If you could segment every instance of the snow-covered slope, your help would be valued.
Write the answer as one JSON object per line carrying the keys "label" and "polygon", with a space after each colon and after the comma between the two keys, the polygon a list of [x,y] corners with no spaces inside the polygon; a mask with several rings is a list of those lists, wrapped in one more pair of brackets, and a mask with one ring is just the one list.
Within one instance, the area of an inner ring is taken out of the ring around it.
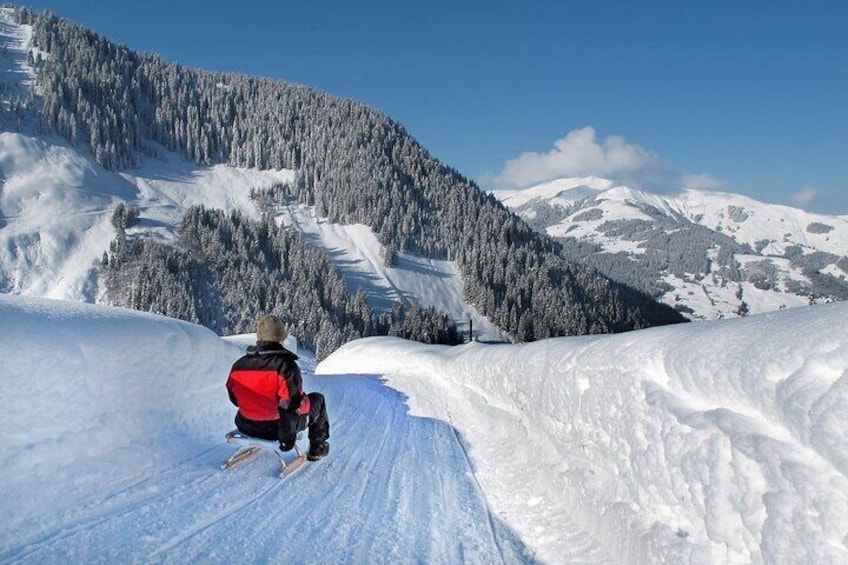
{"label": "snow-covered slope", "polygon": [[[201,168],[172,155],[168,161],[153,162],[131,173],[115,173],[105,170],[58,139],[47,139],[4,131],[0,135],[0,173],[4,181],[0,209],[0,292],[85,301],[97,301],[96,265],[117,233],[110,219],[119,202],[138,207],[141,221],[127,232],[135,236],[175,242],[175,229],[187,208],[196,205],[242,212],[255,219],[260,215],[249,192],[292,182],[295,172],[290,170],[268,171],[238,169],[223,165]],[[390,310],[392,302],[400,300],[436,306],[463,324],[470,316],[482,336],[502,339],[502,332],[463,301],[461,278],[453,263],[400,254],[395,268],[383,266],[382,247],[371,230],[363,225],[340,226],[319,219],[308,207],[292,205],[280,210],[277,220],[301,231],[312,245],[324,250],[345,276],[352,294],[360,287],[367,291],[372,307]]]}
{"label": "snow-covered slope", "polygon": [[326,251],[331,261],[344,273],[351,295],[361,288],[366,291],[371,306],[385,311],[391,309],[393,303],[399,301],[409,304],[417,302],[425,306],[432,305],[451,316],[463,330],[470,319],[473,323],[475,336],[479,339],[507,340],[506,334],[477,311],[473,306],[466,304],[463,295],[463,284],[461,275],[453,262],[427,258],[398,252],[394,267],[386,267],[384,259],[384,248],[370,228],[362,224],[346,225],[333,224],[315,217],[313,208],[297,205],[292,205],[281,209],[277,220],[301,232],[310,243]]}
{"label": "snow-covered slope", "polygon": [[205,329],[161,317],[108,307],[0,295],[0,407],[9,424],[0,431],[0,456],[5,472],[0,488],[0,562],[116,562],[386,562],[717,563],[844,563],[848,557],[848,453],[848,339],[844,330],[848,304],[819,305],[737,320],[682,325],[611,336],[554,339],[527,345],[426,346],[384,337],[350,343],[316,368],[308,353],[301,362],[307,388],[326,395],[332,422],[331,456],[283,481],[276,479],[274,459],[266,455],[231,471],[218,470],[231,449],[223,440],[234,415],[223,386],[230,365],[243,349]]}
{"label": "snow-covered slope", "polygon": [[[0,225],[0,292],[93,302],[101,298],[95,268],[117,233],[110,219],[120,202],[140,209],[140,222],[128,231],[129,235],[175,242],[175,229],[187,207],[198,205],[230,211],[237,210],[254,219],[260,215],[250,194],[294,181],[296,170],[242,170],[223,165],[202,168],[160,148],[157,157],[146,157],[143,167],[123,173],[108,171],[58,137],[37,135],[32,123],[19,123],[10,109],[11,101],[32,88],[33,71],[26,61],[30,31],[29,26],[13,24],[6,8],[0,10],[0,35],[6,52],[1,59],[5,87],[0,92]],[[383,267],[382,247],[368,227],[333,225],[319,219],[309,208],[293,205],[278,211],[277,221],[300,229],[314,246],[324,250],[345,276],[352,295],[360,288],[366,291],[371,307],[386,310],[398,299],[436,307],[452,316],[462,326],[471,318],[479,335],[491,339],[504,339],[502,332],[463,301],[462,281],[453,263],[400,254],[394,268]]]}
{"label": "snow-covered slope", "polygon": [[178,159],[149,166],[144,169],[122,174],[107,171],[57,138],[45,138],[3,131],[0,135],[0,178],[4,182],[0,200],[0,275],[0,292],[90,301],[96,297],[95,266],[117,233],[110,220],[116,206],[121,202],[137,206],[141,212],[141,221],[134,233],[144,232],[151,237],[173,239],[174,229],[186,208],[195,205],[242,211],[253,217],[259,216],[248,195],[251,189],[263,189],[279,182],[289,182],[293,177],[293,171],[256,171],[220,166],[200,168]]}
{"label": "snow-covered slope", "polygon": [[28,63],[28,51],[32,34],[32,26],[24,25],[19,25],[13,22],[12,9],[6,5],[0,5],[0,43],[3,47],[3,52],[0,58],[0,72],[2,77],[3,95],[0,99],[0,115],[3,121],[11,120],[17,110],[14,106],[22,102],[30,96],[36,82],[34,71]]}
{"label": "snow-covered slope", "polygon": [[782,255],[789,246],[800,246],[807,251],[820,251],[842,255],[848,254],[848,217],[818,214],[791,207],[763,203],[742,195],[722,192],[688,189],[675,196],[663,197],[632,190],[623,195],[618,195],[621,201],[639,202],[675,213],[695,223],[729,235],[739,242],[754,247],[765,245],[760,251],[768,255]]}
{"label": "snow-covered slope", "polygon": [[663,301],[700,320],[756,313],[807,304],[811,301],[844,300],[848,294],[848,217],[808,213],[800,209],[762,203],[741,195],[689,189],[673,195],[653,194],[592,177],[572,179],[560,179],[520,191],[495,191],[495,195],[540,230],[565,241],[577,259],[583,259],[614,278],[652,292]]}

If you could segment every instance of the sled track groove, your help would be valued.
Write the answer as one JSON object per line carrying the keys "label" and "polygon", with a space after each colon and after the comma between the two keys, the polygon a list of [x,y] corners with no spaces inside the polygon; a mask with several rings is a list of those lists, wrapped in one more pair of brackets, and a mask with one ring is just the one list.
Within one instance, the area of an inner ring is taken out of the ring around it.
{"label": "sled track groove", "polygon": [[203,524],[193,527],[190,531],[177,537],[147,556],[152,559],[170,550],[207,530],[226,519],[251,507],[260,499],[277,489],[283,484],[283,481],[275,478],[270,486],[242,503],[237,504],[205,521]]}
{"label": "sled track groove", "polygon": [[[20,536],[16,547],[11,547],[0,554],[0,562],[5,563],[21,562],[38,553],[56,546],[78,535],[122,520],[138,512],[142,508],[168,501],[179,497],[186,493],[196,492],[199,486],[214,479],[214,473],[199,472],[192,480],[173,483],[168,493],[151,495],[151,490],[145,487],[159,478],[171,475],[185,476],[181,468],[213,451],[212,448],[184,461],[166,468],[150,477],[145,478],[110,494],[100,501],[86,503],[82,507],[66,509],[50,519],[62,524],[61,528],[45,535],[43,529],[38,532],[42,535],[25,540],[27,523],[22,524],[17,532]],[[108,509],[111,504],[118,504],[124,508]],[[123,497],[128,497],[126,501],[118,501]],[[158,487],[152,490],[158,493]]]}

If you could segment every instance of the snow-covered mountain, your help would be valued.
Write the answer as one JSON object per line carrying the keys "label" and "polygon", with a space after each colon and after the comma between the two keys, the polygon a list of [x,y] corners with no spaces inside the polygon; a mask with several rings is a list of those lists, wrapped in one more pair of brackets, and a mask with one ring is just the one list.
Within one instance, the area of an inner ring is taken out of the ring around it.
{"label": "snow-covered mountain", "polygon": [[[482,338],[529,340],[550,336],[623,331],[684,320],[675,310],[560,255],[551,241],[535,232],[465,178],[432,157],[400,125],[367,105],[285,82],[197,70],[167,64],[155,56],[137,53],[49,13],[5,6],[0,11],[4,67],[11,82],[0,90],[3,158],[0,162],[3,190],[0,199],[0,292],[71,298],[131,306],[201,323],[221,333],[245,332],[257,310],[282,312],[321,357],[349,338],[389,333],[445,343],[457,339],[451,320],[463,324],[472,319]],[[344,274],[346,286],[326,258]]]}
{"label": "snow-covered mountain", "polygon": [[[0,66],[6,80],[0,124],[24,131],[0,131],[0,292],[94,302],[102,301],[104,289],[98,285],[97,267],[117,233],[111,217],[120,203],[139,210],[139,222],[127,230],[130,236],[172,243],[177,241],[176,230],[187,208],[199,205],[241,214],[257,220],[261,214],[251,193],[294,182],[295,170],[240,168],[225,165],[199,166],[176,154],[161,150],[158,157],[126,172],[110,171],[95,163],[91,155],[56,135],[26,133],[36,127],[16,127],[14,102],[34,88],[34,72],[29,61],[31,26],[12,24],[7,7],[0,16],[0,37],[5,47]],[[505,340],[504,333],[464,301],[461,278],[454,263],[399,252],[393,267],[384,266],[385,249],[368,226],[334,224],[317,219],[314,208],[293,203],[277,210],[276,222],[298,229],[314,247],[324,250],[346,278],[351,294],[363,288],[372,306],[385,311],[398,301],[437,307],[462,325],[471,320],[479,338]],[[22,121],[35,119],[22,112]]]}
{"label": "snow-covered mountain", "polygon": [[493,192],[498,198],[537,229],[562,240],[572,257],[586,261],[610,276],[651,292],[654,296],[694,318],[708,319],[769,311],[819,301],[848,300],[848,217],[816,214],[785,206],[766,204],[738,194],[688,189],[672,195],[654,194],[595,177],[560,179],[522,190]]}
{"label": "snow-covered mountain", "polygon": [[306,387],[326,395],[331,421],[331,456],[281,481],[270,453],[226,472],[218,467],[233,450],[222,437],[232,426],[233,411],[224,388],[225,376],[251,335],[228,341],[201,327],[136,311],[0,294],[0,408],[9,424],[0,429],[0,499],[0,559],[3,563],[116,562],[363,562],[730,563],[845,563],[848,558],[848,335],[844,330],[848,304],[815,305],[741,319],[671,326],[616,335],[550,339],[524,345],[427,346],[390,337],[353,341],[316,367],[307,351],[301,361]]}

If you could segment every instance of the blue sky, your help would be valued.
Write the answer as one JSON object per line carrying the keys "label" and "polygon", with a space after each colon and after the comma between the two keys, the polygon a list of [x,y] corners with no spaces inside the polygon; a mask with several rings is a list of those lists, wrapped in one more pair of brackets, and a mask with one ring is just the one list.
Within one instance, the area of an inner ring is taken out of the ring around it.
{"label": "blue sky", "polygon": [[848,214],[848,10],[848,2],[840,0],[587,1],[341,1],[293,2],[256,0],[251,2],[187,1],[46,0],[29,2],[30,7],[48,9],[132,48],[160,54],[165,60],[193,67],[281,78],[370,104],[404,125],[433,155],[488,188],[522,186],[557,176],[596,174],[662,190],[684,185],[738,192],[760,200],[829,213]]}

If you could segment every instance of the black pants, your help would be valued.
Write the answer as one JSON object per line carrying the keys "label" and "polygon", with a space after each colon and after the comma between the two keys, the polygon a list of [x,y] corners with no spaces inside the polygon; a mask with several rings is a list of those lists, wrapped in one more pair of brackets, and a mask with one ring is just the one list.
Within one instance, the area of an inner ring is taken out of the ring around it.
{"label": "black pants", "polygon": [[309,414],[301,416],[291,411],[282,412],[280,420],[260,421],[250,420],[237,413],[235,419],[236,426],[242,433],[257,438],[275,441],[293,441],[298,432],[308,429],[308,436],[311,444],[317,444],[327,440],[330,434],[330,429],[324,396],[320,393],[308,393],[308,397],[311,403]]}

